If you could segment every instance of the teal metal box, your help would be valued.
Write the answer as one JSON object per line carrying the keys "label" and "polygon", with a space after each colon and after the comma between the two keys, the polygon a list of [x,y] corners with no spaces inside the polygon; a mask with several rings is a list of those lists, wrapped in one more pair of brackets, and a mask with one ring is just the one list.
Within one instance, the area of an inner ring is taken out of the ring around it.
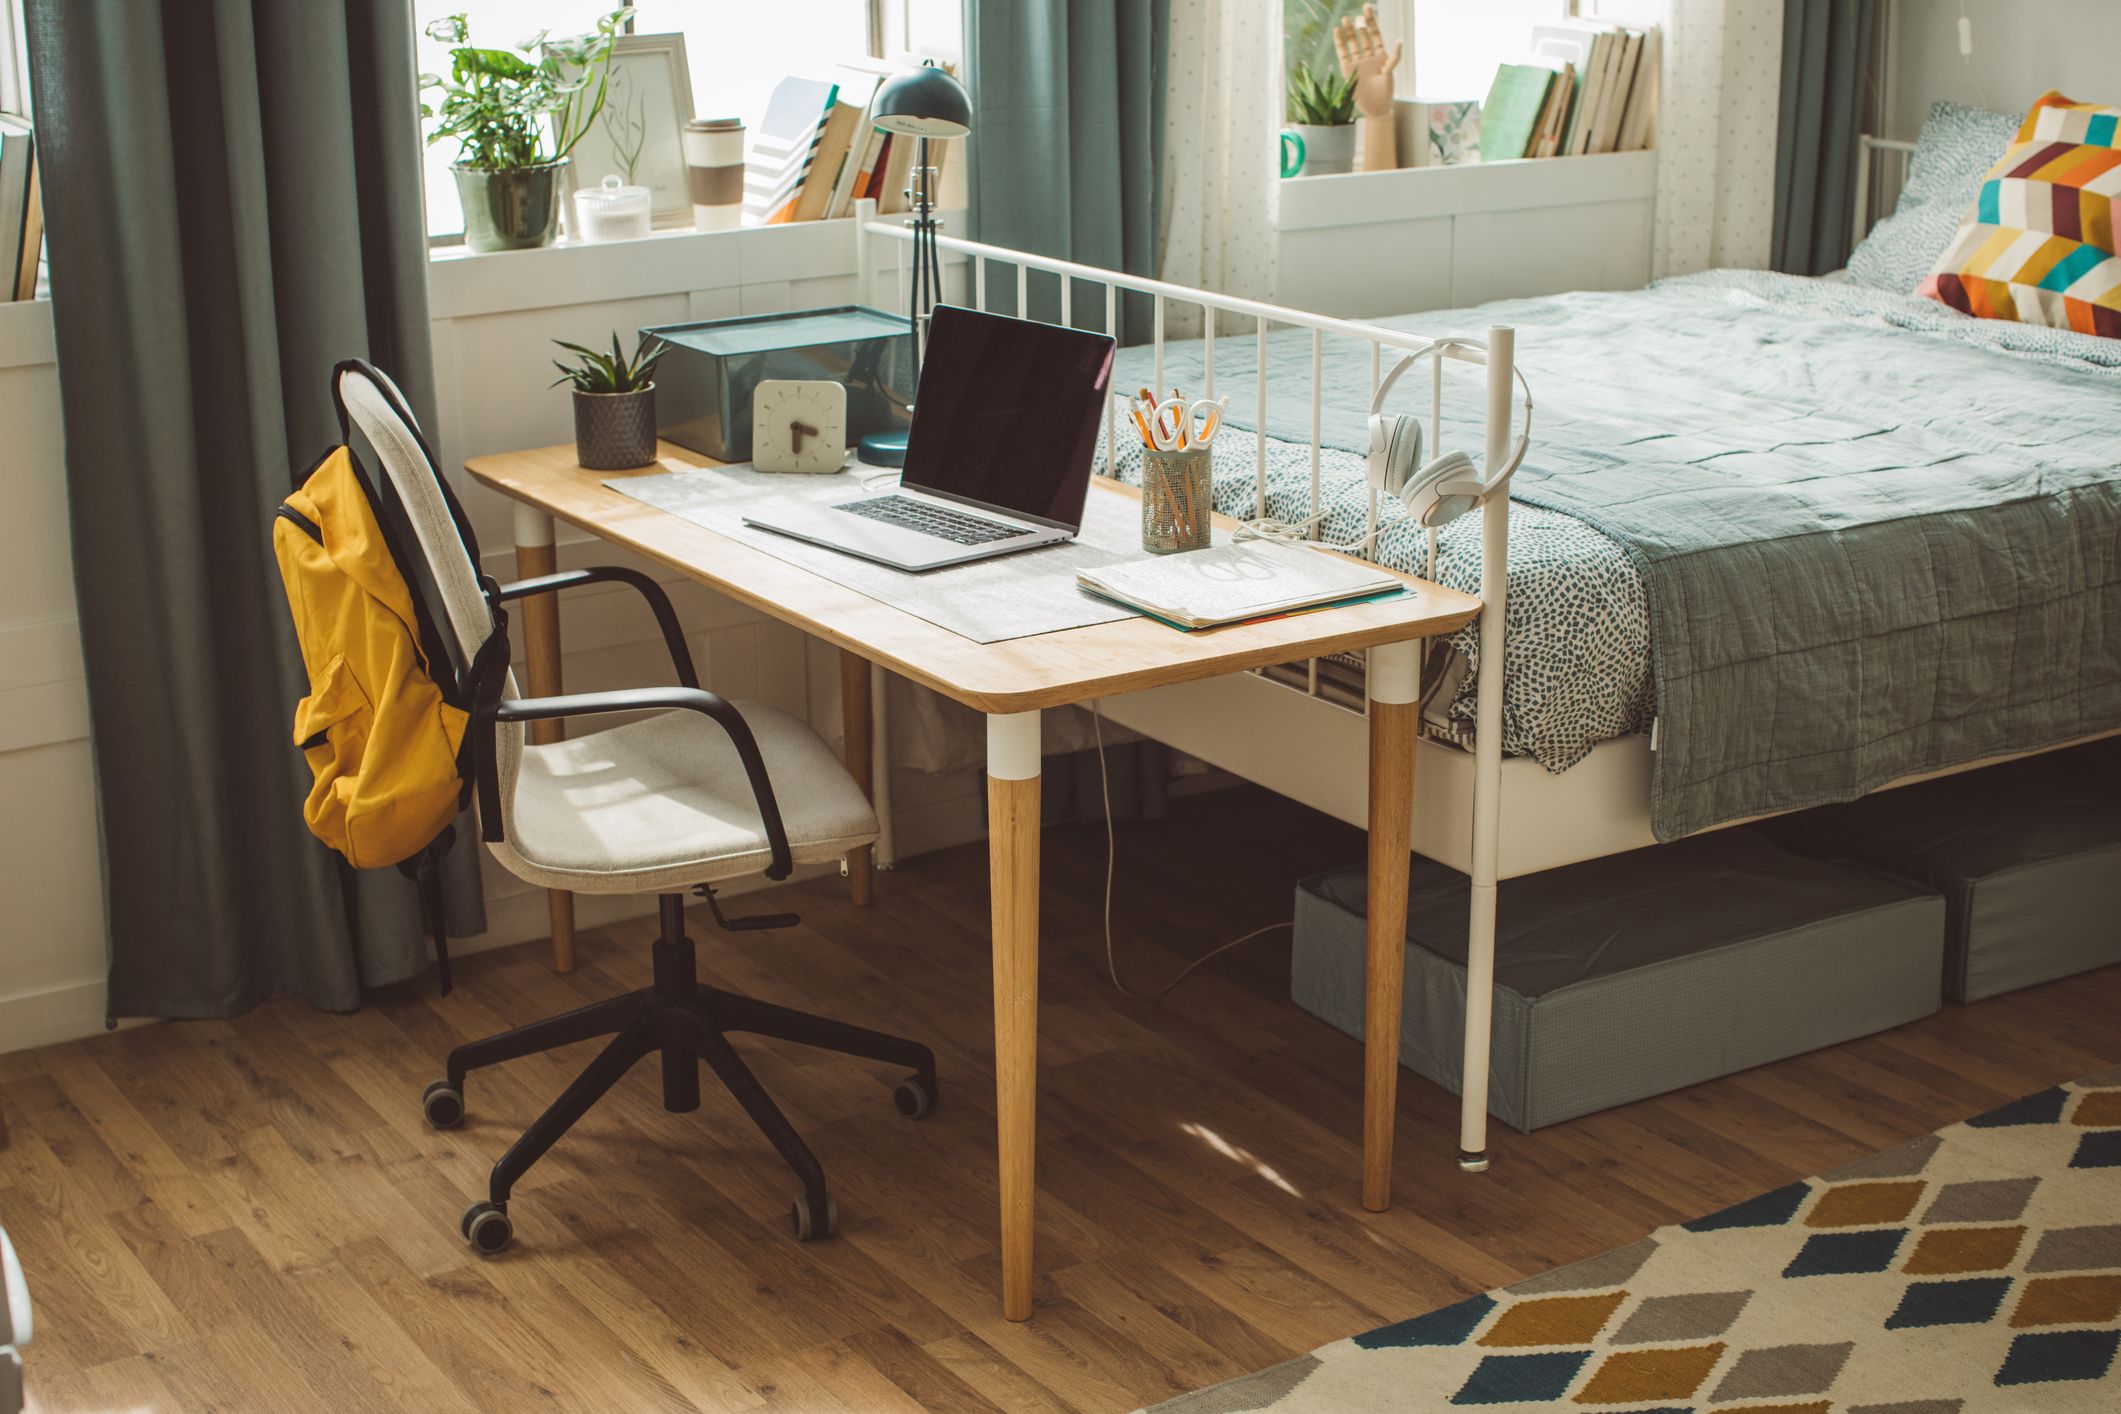
{"label": "teal metal box", "polygon": [[655,370],[658,433],[662,438],[721,461],[742,462],[752,457],[752,396],[761,379],[831,380],[846,384],[849,445],[864,435],[907,427],[917,379],[912,337],[906,320],[868,307],[840,307],[643,328],[642,335],[659,339],[671,346]]}

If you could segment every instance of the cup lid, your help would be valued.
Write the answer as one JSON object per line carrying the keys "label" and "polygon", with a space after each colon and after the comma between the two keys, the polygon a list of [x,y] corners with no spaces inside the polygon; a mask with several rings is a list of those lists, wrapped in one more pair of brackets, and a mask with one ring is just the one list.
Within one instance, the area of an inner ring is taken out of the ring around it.
{"label": "cup lid", "polygon": [[743,128],[743,119],[734,117],[709,119],[696,119],[688,121],[685,126],[685,131],[718,131],[739,129]]}

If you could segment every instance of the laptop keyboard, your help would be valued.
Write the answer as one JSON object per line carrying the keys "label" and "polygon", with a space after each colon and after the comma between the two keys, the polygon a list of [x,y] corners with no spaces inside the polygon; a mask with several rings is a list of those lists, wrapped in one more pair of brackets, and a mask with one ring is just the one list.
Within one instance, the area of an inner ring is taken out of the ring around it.
{"label": "laptop keyboard", "polygon": [[1028,533],[1022,529],[973,515],[942,508],[907,497],[892,495],[838,504],[834,509],[943,539],[959,545],[974,546],[1010,539]]}

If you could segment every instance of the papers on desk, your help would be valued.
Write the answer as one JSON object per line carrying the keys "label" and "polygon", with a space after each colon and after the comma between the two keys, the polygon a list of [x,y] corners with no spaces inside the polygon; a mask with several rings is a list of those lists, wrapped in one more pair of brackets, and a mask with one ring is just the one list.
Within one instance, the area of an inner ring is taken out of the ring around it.
{"label": "papers on desk", "polygon": [[1404,588],[1401,579],[1364,563],[1297,544],[1269,541],[1249,541],[1197,551],[1148,557],[1078,572],[1077,581],[1085,589],[1188,631],[1398,593]]}

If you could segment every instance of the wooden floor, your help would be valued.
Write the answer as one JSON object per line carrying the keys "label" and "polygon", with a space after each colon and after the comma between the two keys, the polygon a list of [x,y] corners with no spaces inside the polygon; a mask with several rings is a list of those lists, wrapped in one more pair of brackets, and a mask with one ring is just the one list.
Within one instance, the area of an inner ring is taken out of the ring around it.
{"label": "wooden floor", "polygon": [[[585,936],[581,972],[558,978],[533,946],[465,959],[450,999],[408,983],[348,1017],[282,999],[236,1021],[148,1027],[0,1060],[0,1214],[28,1270],[38,1316],[28,1382],[34,1410],[192,1410],[1129,1409],[1602,1249],[2121,1059],[2121,967],[1936,1016],[1884,1035],[1526,1136],[1497,1131],[1490,1174],[1467,1177],[1452,1166],[1455,1101],[1411,1075],[1403,1085],[1396,1209],[1373,1217],[1358,1205],[1360,1048],[1288,1002],[1286,936],[1261,939],[1205,970],[1158,1009],[1117,997],[1105,979],[1098,920],[1103,835],[1074,827],[1047,833],[1037,1318],[1019,1326],[999,1319],[983,849],[913,859],[881,880],[879,908],[852,910],[835,880],[743,900],[801,907],[802,930],[728,940],[701,924],[703,971],[716,982],[926,1037],[940,1055],[944,1104],[920,1124],[893,1112],[889,1071],[776,1045],[752,1047],[758,1070],[821,1156],[841,1203],[842,1238],[804,1247],[786,1235],[791,1179],[725,1094],[709,1082],[701,1113],[663,1113],[652,1066],[639,1067],[516,1191],[517,1245],[490,1261],[470,1256],[455,1225],[493,1158],[587,1058],[588,1046],[475,1075],[462,1130],[428,1131],[417,1098],[451,1044],[646,981],[648,924]],[[1121,829],[1120,960],[1137,986],[1162,979],[1180,959],[1288,911],[1295,877],[1362,858],[1357,834],[1292,805],[1249,791],[1194,799],[1170,823]]]}

